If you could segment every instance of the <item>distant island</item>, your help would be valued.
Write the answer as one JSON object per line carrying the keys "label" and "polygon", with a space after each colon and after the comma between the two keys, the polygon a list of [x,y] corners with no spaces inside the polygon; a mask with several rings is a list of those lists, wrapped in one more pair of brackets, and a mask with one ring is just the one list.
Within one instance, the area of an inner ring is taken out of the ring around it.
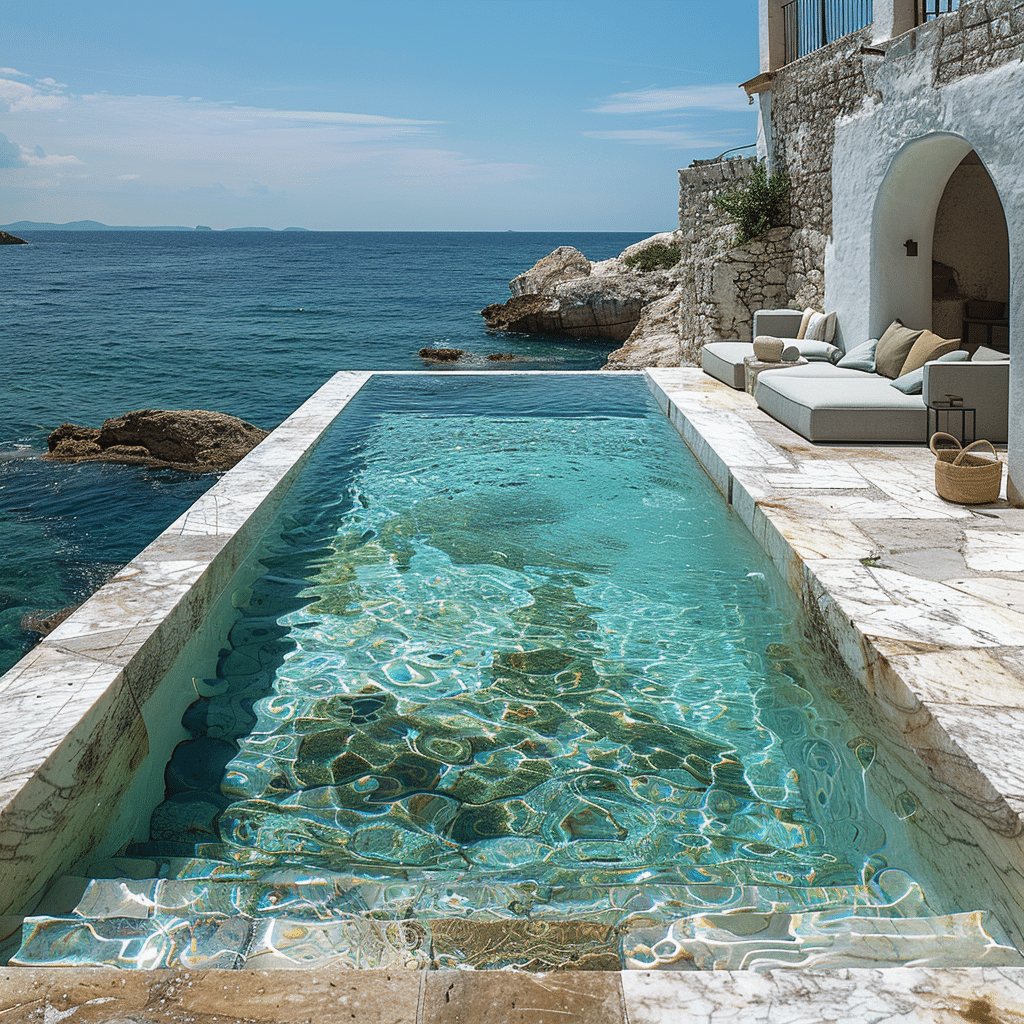
{"label": "distant island", "polygon": [[[178,226],[112,226],[90,220],[84,220],[61,224],[45,222],[21,221],[0,226],[0,230],[14,233],[26,231],[200,231],[206,232],[216,230],[204,225],[194,227]],[[267,227],[235,227],[221,230],[227,231],[274,232],[279,230]],[[303,232],[311,230],[299,227],[289,227],[281,230],[291,232]]]}

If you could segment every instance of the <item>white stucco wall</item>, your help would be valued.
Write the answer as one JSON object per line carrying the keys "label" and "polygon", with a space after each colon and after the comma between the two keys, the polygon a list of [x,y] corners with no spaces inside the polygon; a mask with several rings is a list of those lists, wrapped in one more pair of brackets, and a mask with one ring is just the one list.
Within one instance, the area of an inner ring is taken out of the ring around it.
{"label": "white stucco wall", "polygon": [[[1018,500],[1024,489],[1024,176],[1020,171],[1024,152],[1024,122],[1019,101],[1024,94],[1024,65],[1015,62],[934,89],[930,53],[927,49],[897,58],[860,57],[874,62],[868,95],[858,113],[837,122],[833,158],[833,238],[825,250],[826,304],[838,311],[846,349],[881,332],[895,316],[916,327],[930,327],[932,239],[936,209],[950,174],[973,147],[996,185],[1006,218],[1010,251],[1011,382],[1010,387],[1010,495]],[[918,242],[918,257],[908,257],[902,244],[910,238]]]}

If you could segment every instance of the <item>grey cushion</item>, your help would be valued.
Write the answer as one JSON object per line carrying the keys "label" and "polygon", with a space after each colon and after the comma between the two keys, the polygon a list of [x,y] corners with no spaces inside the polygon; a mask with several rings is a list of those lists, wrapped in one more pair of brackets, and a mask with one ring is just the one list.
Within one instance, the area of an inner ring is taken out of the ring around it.
{"label": "grey cushion", "polygon": [[753,356],[753,344],[744,342],[714,342],[705,345],[702,350],[701,360],[704,372],[738,390],[743,390],[745,386],[745,375],[744,358]]}
{"label": "grey cushion", "polygon": [[926,414],[923,399],[918,395],[905,395],[891,387],[888,379],[854,370],[843,370],[833,366],[833,375],[813,377],[798,375],[797,369],[760,375],[755,394],[757,404],[766,412],[808,440],[820,442],[869,442],[922,443],[926,428]]}
{"label": "grey cushion", "polygon": [[874,380],[881,380],[876,375],[857,370],[844,368],[825,361],[813,361],[802,365],[782,368],[770,372],[784,375],[788,377],[814,379],[823,378],[827,379]]}
{"label": "grey cushion", "polygon": [[803,339],[796,342],[801,356],[811,361],[824,361],[835,363],[842,357],[843,353],[841,349],[829,343],[808,339]]}
{"label": "grey cushion", "polygon": [[837,365],[841,367],[860,370],[873,373],[875,369],[875,353],[878,339],[870,339],[851,350],[838,361]]}
{"label": "grey cushion", "polygon": [[795,339],[801,324],[803,314],[801,310],[784,309],[780,310],[769,310],[763,309],[755,312],[754,317],[753,333],[755,337],[760,334]]}

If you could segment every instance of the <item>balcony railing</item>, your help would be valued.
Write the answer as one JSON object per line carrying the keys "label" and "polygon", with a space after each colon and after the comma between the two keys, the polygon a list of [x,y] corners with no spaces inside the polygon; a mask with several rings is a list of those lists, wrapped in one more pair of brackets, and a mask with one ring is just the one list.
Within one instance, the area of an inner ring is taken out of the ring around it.
{"label": "balcony railing", "polygon": [[953,12],[959,8],[959,0],[914,0],[915,8],[915,26],[919,26],[944,14]]}
{"label": "balcony railing", "polygon": [[[873,0],[791,0],[782,6],[785,46],[785,61],[788,63],[871,23],[873,19]],[[954,2],[954,0],[915,0],[919,5]]]}

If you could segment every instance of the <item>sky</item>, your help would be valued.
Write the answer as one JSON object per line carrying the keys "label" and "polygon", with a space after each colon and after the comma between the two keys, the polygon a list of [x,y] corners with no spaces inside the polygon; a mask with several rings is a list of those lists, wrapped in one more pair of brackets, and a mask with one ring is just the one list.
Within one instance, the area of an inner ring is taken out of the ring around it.
{"label": "sky", "polygon": [[114,225],[296,226],[321,230],[493,230],[662,231],[677,227],[677,168],[756,141],[756,113],[737,84],[757,75],[757,0],[515,0],[417,0],[191,2],[0,0],[0,222],[92,220]]}

